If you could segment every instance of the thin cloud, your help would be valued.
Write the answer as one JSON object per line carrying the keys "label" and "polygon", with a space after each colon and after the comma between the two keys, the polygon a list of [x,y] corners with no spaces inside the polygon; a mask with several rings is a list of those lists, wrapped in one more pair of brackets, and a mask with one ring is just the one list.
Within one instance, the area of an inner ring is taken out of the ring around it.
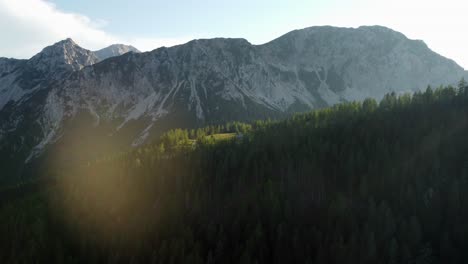
{"label": "thin cloud", "polygon": [[93,20],[85,15],[74,13],[70,13],[60,10],[52,3],[42,0],[0,0],[0,29],[3,41],[0,42],[0,57],[28,58],[41,51],[44,47],[66,38],[70,37],[76,41],[80,46],[92,50],[96,50],[115,43],[131,44],[142,51],[152,50],[161,46],[170,46],[183,43],[189,40],[190,38],[161,39],[157,38],[124,38],[110,34],[103,29],[108,22],[99,19]]}

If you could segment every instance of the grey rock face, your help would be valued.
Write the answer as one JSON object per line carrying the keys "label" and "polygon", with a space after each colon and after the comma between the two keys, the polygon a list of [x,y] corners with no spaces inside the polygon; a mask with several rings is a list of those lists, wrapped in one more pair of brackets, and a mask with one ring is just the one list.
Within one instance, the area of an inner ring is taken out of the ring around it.
{"label": "grey rock face", "polygon": [[393,91],[398,92],[413,91],[424,88],[428,85],[437,85],[453,83],[465,74],[464,70],[454,62],[439,55],[432,51],[421,41],[409,40],[402,34],[387,28],[375,26],[355,29],[326,27],[314,27],[292,32],[261,47],[263,51],[274,63],[291,68],[295,66],[306,68],[315,68],[323,71],[322,75],[327,77],[325,83],[328,88],[341,99],[348,100],[359,100],[365,97],[381,98],[384,94]]}
{"label": "grey rock face", "polygon": [[12,59],[10,58],[0,58],[0,78],[8,74],[14,70],[15,68],[19,66],[27,60]]}
{"label": "grey rock face", "polygon": [[[72,39],[68,38],[68,39],[58,42],[51,46],[45,48],[38,54],[31,58],[28,62],[28,66],[42,72],[42,73],[46,75],[80,70],[84,67],[97,63],[99,60],[97,56],[91,51],[79,47]],[[58,77],[63,77],[59,75]]]}
{"label": "grey rock face", "polygon": [[28,60],[0,59],[0,112],[6,104],[10,103],[14,104],[20,100],[24,100],[30,95],[36,91],[46,87],[50,82],[64,79],[71,73],[98,62],[98,58],[90,51],[80,47],[70,39],[66,39],[44,49],[39,53]]}
{"label": "grey rock face", "polygon": [[[165,130],[174,127],[190,127],[233,120],[248,120],[270,117],[284,117],[294,112],[329,106],[336,103],[373,97],[377,99],[390,92],[413,92],[431,86],[454,84],[467,73],[454,62],[433,52],[421,41],[409,40],[402,34],[387,28],[377,26],[356,28],[313,27],[294,31],[263,45],[253,45],[243,39],[208,39],[194,40],[186,44],[142,53],[128,52],[131,48],[119,45],[110,47],[94,53],[80,48],[70,40],[65,40],[45,49],[28,61],[0,62],[0,74],[7,72],[0,80],[0,119],[5,120],[0,127],[0,150],[7,145],[2,137],[17,143],[8,150],[22,149],[22,161],[29,161],[38,156],[53,143],[67,137],[74,123],[83,122],[87,132],[118,138],[118,142],[127,147],[143,144]],[[35,132],[27,135],[18,131],[34,126]]]}
{"label": "grey rock face", "polygon": [[139,53],[140,51],[134,47],[129,45],[118,44],[114,44],[110,46],[97,51],[94,51],[95,55],[101,60],[104,60],[108,58],[122,55],[128,52],[132,52]]}
{"label": "grey rock face", "polygon": [[[99,119],[118,121],[117,132],[131,121],[144,120],[145,128],[133,143],[141,142],[166,119],[174,119],[173,115],[181,115],[188,118],[191,124],[222,122],[234,119],[243,120],[269,116],[274,117],[298,111],[328,106],[336,103],[373,97],[379,99],[385,94],[394,91],[398,93],[425,89],[427,85],[455,84],[465,73],[463,69],[452,61],[433,52],[422,42],[407,39],[404,35],[384,27],[363,27],[356,29],[325,27],[314,27],[291,32],[267,44],[256,46],[242,39],[217,39],[195,40],[183,45],[158,49],[148,53],[130,54],[105,61],[85,69],[66,81],[56,98],[71,98],[74,106],[82,105],[80,101],[85,100],[93,103],[85,104],[91,109],[85,110],[99,115]],[[73,107],[72,113],[80,112],[79,107]],[[105,109],[104,113],[97,112],[97,108]]]}

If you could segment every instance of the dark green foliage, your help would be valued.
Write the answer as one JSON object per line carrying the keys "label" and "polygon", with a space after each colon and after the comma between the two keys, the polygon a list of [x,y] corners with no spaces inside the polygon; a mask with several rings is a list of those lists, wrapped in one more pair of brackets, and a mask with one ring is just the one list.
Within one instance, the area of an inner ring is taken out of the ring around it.
{"label": "dark green foliage", "polygon": [[[27,197],[9,202],[1,208],[0,263],[64,262],[69,263],[465,263],[468,258],[468,195],[465,191],[468,187],[468,96],[465,89],[447,87],[409,95],[388,94],[379,104],[372,99],[339,105],[305,114],[298,114],[282,122],[258,121],[251,125],[236,123],[195,130],[174,130],[163,135],[159,141],[131,152],[106,158],[59,174],[54,185],[38,192],[35,199]],[[211,136],[219,133],[237,133],[237,137],[227,140],[217,140]]]}

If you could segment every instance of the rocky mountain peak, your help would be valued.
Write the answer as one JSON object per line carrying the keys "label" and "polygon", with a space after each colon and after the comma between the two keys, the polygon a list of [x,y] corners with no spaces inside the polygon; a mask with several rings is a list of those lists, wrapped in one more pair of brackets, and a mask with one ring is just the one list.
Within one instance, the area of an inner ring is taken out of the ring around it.
{"label": "rocky mountain peak", "polygon": [[139,53],[140,51],[134,47],[130,45],[118,44],[114,44],[104,48],[93,52],[100,60],[104,60],[108,58],[122,55],[126,53],[131,52]]}
{"label": "rocky mountain peak", "polygon": [[74,40],[70,38],[66,38],[66,39],[60,41],[52,45],[53,46],[77,46],[77,44],[73,41]]}
{"label": "rocky mountain peak", "polygon": [[33,67],[35,69],[45,73],[59,73],[69,71],[74,71],[82,69],[83,67],[91,65],[99,61],[96,55],[92,51],[82,48],[74,42],[71,38],[67,38],[43,49],[43,50],[28,61],[28,65]]}

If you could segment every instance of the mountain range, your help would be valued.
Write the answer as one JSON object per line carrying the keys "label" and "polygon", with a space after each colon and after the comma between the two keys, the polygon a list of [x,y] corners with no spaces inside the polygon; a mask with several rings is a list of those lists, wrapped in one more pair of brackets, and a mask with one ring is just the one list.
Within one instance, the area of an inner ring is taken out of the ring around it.
{"label": "mountain range", "polygon": [[295,30],[263,45],[253,45],[246,40],[221,38],[194,40],[182,45],[160,48],[143,53],[130,46],[116,45],[94,52],[80,47],[72,39],[66,39],[46,48],[28,60],[0,58],[0,166],[10,174],[21,174],[24,168],[44,156],[51,155],[62,160],[85,160],[104,151],[126,149],[149,141],[168,129],[179,127],[188,128],[236,120],[247,121],[263,118],[282,118],[294,113],[328,106],[341,102],[359,100],[369,97],[379,99],[389,92],[401,93],[418,91],[430,85],[436,86],[456,83],[468,73],[453,61],[431,51],[423,41],[409,39],[400,33],[381,26],[367,26],[356,28],[339,28],[327,26]]}

